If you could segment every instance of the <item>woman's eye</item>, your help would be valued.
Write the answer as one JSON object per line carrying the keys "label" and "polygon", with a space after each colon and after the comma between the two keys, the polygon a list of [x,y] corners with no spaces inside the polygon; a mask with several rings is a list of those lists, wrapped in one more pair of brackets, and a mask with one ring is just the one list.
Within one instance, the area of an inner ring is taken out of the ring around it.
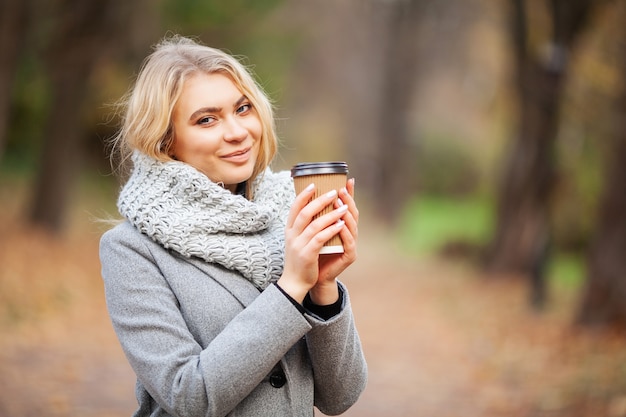
{"label": "woman's eye", "polygon": [[209,124],[215,120],[215,118],[210,116],[206,116],[208,117],[204,117],[200,119],[199,119],[197,123],[201,125]]}
{"label": "woman's eye", "polygon": [[251,104],[247,103],[248,104],[244,104],[237,109],[237,114],[241,114],[246,112],[250,110],[252,108]]}

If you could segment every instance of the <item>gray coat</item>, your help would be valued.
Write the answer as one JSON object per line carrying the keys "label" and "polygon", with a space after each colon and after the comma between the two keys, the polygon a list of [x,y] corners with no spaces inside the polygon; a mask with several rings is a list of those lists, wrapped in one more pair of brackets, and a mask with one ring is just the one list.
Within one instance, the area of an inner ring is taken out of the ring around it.
{"label": "gray coat", "polygon": [[[240,274],[198,259],[188,259],[165,249],[127,223],[122,223],[104,234],[101,240],[100,253],[107,304],[112,322],[126,356],[137,376],[136,395],[140,406],[134,416],[313,416],[314,405],[327,415],[341,414],[357,401],[366,384],[367,369],[346,289],[342,286],[344,301],[341,313],[326,322],[309,313],[303,315],[274,284],[262,292]],[[283,385],[274,382],[284,374]]]}

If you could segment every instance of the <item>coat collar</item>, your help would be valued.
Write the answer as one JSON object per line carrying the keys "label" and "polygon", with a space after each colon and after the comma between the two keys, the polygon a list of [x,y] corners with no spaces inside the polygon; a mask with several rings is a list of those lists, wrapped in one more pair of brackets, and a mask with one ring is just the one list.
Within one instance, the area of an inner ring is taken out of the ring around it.
{"label": "coat collar", "polygon": [[229,270],[217,264],[208,263],[202,259],[194,258],[189,258],[185,260],[203,272],[229,292],[233,297],[239,301],[244,309],[258,297],[260,290],[249,280],[245,278],[236,271]]}

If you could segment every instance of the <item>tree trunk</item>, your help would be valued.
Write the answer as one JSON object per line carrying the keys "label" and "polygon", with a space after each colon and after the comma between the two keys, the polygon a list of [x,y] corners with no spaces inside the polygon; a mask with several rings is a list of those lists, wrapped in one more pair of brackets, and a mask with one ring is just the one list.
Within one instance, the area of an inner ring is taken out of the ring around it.
{"label": "tree trunk", "polygon": [[373,201],[377,213],[381,219],[389,224],[393,224],[398,218],[406,202],[415,191],[416,179],[415,166],[416,152],[409,121],[411,116],[409,112],[413,98],[413,92],[416,81],[416,72],[417,56],[415,48],[416,27],[421,10],[419,0],[397,0],[387,5],[390,9],[387,31],[386,57],[383,58],[381,99],[376,113],[377,117],[376,162],[371,165],[371,169],[375,169],[377,173],[373,178],[373,193],[376,197]]}
{"label": "tree trunk", "polygon": [[0,61],[0,162],[3,157],[7,141],[8,128],[9,128],[10,105],[12,96],[12,88],[15,74],[18,64],[20,52],[28,25],[28,11],[30,2],[26,0],[3,0],[0,4],[0,51],[2,51],[2,58]]}
{"label": "tree trunk", "polygon": [[101,25],[106,15],[107,2],[85,2],[78,0],[70,0],[59,3],[58,26],[54,32],[47,54],[47,66],[51,83],[51,107],[48,114],[42,152],[34,190],[34,198],[31,209],[31,222],[56,233],[63,228],[68,202],[77,168],[80,152],[81,137],[83,132],[81,108],[87,89],[88,78],[97,58],[99,31],[107,29]]}
{"label": "tree trunk", "polygon": [[[84,132],[81,122],[81,105],[84,100],[90,68],[86,62],[71,65],[64,71],[56,65],[51,70],[51,80],[53,84],[53,105],[49,113],[39,168],[34,191],[34,200],[31,213],[31,220],[33,224],[39,225],[53,232],[58,232],[63,229],[65,217],[74,183],[73,179],[78,171],[77,165],[80,160],[81,139]],[[60,60],[58,64],[68,61]]]}
{"label": "tree trunk", "polygon": [[516,273],[532,277],[536,285],[542,285],[542,277],[533,276],[544,272],[550,238],[549,205],[555,179],[554,166],[555,142],[559,119],[559,107],[568,65],[568,56],[589,15],[592,0],[555,0],[551,2],[551,13],[553,21],[553,36],[544,44],[547,54],[540,60],[533,58],[539,54],[530,50],[527,40],[527,30],[533,26],[528,23],[523,0],[512,0],[512,33],[517,72],[517,87],[520,105],[520,113],[518,133],[505,165],[503,179],[498,194],[496,229],[487,254],[487,267],[492,270]]}
{"label": "tree trunk", "polygon": [[[626,162],[626,112],[626,86],[623,86],[619,107],[616,113],[617,127],[606,175],[604,192],[599,209],[598,223],[587,264],[587,287],[583,295],[578,317],[578,322],[582,324],[599,325],[614,325],[626,330]],[[623,37],[621,45],[622,71],[622,78],[626,80],[626,31],[622,27]]]}
{"label": "tree trunk", "polygon": [[58,232],[63,229],[72,191],[79,169],[82,153],[82,139],[85,134],[84,117],[82,110],[89,87],[89,78],[101,57],[117,47],[121,53],[128,51],[131,40],[128,35],[132,30],[129,20],[134,16],[133,11],[143,7],[143,2],[127,2],[123,0],[96,1],[64,0],[58,6],[58,27],[54,29],[47,56],[48,69],[52,86],[52,98],[51,107],[49,111],[38,174],[35,182],[30,217],[30,222],[53,232]]}

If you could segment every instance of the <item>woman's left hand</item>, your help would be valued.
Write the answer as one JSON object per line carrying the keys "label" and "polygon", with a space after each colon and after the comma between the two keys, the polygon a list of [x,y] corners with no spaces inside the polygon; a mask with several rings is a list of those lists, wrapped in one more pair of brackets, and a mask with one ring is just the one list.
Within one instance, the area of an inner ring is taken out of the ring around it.
{"label": "woman's left hand", "polygon": [[342,272],[356,260],[357,254],[357,246],[359,213],[354,198],[354,189],[355,181],[353,178],[347,181],[346,187],[340,190],[336,206],[337,207],[343,204],[348,205],[348,210],[342,218],[345,223],[339,234],[342,240],[344,252],[340,254],[332,254],[320,255],[318,263],[319,267],[319,273],[318,280],[314,287],[309,291],[312,300],[315,304],[322,305],[326,305],[334,303],[338,298],[338,290],[336,279]]}

